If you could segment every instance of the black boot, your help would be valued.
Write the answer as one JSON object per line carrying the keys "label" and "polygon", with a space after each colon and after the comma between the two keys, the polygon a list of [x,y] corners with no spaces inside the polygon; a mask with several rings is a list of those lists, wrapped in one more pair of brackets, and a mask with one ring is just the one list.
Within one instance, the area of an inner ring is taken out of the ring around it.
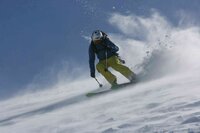
{"label": "black boot", "polygon": [[136,83],[137,81],[136,74],[133,73],[130,77],[129,79],[131,83]]}

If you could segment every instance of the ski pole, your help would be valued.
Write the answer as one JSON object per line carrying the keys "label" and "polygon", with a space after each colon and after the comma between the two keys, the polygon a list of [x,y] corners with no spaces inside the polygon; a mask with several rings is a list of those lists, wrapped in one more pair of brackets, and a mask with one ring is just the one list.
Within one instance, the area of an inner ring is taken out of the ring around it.
{"label": "ski pole", "polygon": [[96,77],[95,79],[99,85],[99,87],[102,87],[103,86],[97,79]]}
{"label": "ski pole", "polygon": [[106,57],[106,66],[105,71],[107,72],[108,71],[108,67],[107,56],[107,49],[105,53]]}

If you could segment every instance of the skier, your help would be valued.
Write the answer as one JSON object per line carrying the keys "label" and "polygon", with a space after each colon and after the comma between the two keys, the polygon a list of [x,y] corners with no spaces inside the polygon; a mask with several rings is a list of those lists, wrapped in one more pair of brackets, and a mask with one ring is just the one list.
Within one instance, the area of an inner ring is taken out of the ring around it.
{"label": "skier", "polygon": [[119,49],[107,36],[107,34],[102,31],[98,30],[96,30],[92,33],[91,40],[92,38],[89,48],[89,57],[90,75],[91,77],[95,78],[95,55],[96,53],[97,57],[99,60],[98,64],[96,66],[97,71],[103,75],[107,81],[111,84],[112,88],[116,87],[118,85],[116,76],[111,73],[108,69],[110,67],[119,72],[132,82],[136,82],[136,77],[135,73],[130,70],[127,66],[123,65],[125,63],[123,59],[122,61],[119,57],[117,52]]}

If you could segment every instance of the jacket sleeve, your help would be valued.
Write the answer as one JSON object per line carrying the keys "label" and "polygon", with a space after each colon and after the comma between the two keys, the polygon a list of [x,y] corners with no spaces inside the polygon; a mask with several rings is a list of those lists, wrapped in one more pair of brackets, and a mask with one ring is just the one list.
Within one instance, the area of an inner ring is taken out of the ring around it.
{"label": "jacket sleeve", "polygon": [[104,41],[107,48],[111,50],[112,51],[110,52],[117,53],[118,50],[119,52],[119,47],[117,46],[111,41],[110,40],[109,38],[106,38]]}
{"label": "jacket sleeve", "polygon": [[95,52],[94,52],[91,44],[89,47],[89,61],[90,73],[95,73]]}

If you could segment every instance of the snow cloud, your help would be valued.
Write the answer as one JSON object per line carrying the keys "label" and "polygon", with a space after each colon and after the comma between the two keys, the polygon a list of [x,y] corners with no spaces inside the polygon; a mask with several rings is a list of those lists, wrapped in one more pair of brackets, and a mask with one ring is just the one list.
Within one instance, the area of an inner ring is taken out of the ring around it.
{"label": "snow cloud", "polygon": [[109,19],[110,24],[111,24],[117,27],[121,32],[130,37],[133,37],[137,39],[144,40],[152,39],[152,37],[157,35],[158,34],[163,34],[167,32],[171,27],[169,22],[167,22],[165,18],[158,13],[154,11],[150,17],[143,17],[134,15],[129,15],[127,16],[116,13],[112,14],[110,20]]}
{"label": "snow cloud", "polygon": [[[157,78],[166,75],[179,72],[184,74],[186,70],[191,74],[195,74],[194,69],[196,70],[200,68],[200,64],[198,60],[200,57],[200,53],[197,51],[200,51],[200,28],[193,24],[189,26],[187,25],[175,26],[170,23],[166,18],[154,10],[151,15],[147,17],[141,16],[137,16],[133,14],[129,15],[124,15],[117,13],[111,14],[111,18],[108,20],[110,24],[118,29],[122,34],[112,34],[111,37],[116,44],[120,45],[121,50],[120,53],[125,57],[128,62],[131,62],[130,66],[133,66],[133,70],[137,71],[138,66],[143,73],[149,73],[150,78],[152,74]],[[184,19],[186,23],[186,19],[185,18],[179,20],[181,24]]]}

